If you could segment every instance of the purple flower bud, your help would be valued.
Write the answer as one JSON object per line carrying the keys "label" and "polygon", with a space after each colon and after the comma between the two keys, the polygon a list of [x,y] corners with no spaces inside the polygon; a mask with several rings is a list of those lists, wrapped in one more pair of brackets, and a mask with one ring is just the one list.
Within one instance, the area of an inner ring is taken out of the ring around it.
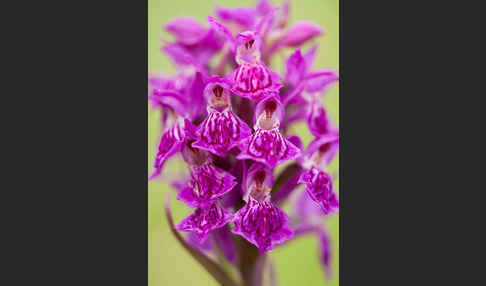
{"label": "purple flower bud", "polygon": [[260,252],[265,252],[273,249],[275,245],[280,244],[288,240],[293,236],[293,232],[289,227],[289,218],[283,211],[268,201],[259,201],[250,197],[249,201],[235,215],[233,221],[235,225],[233,233],[240,235],[256,246],[257,246]]}
{"label": "purple flower bud", "polygon": [[226,210],[221,207],[216,203],[215,203],[207,207],[200,207],[195,210],[194,213],[182,220],[175,228],[176,230],[185,231],[190,231],[195,233],[201,241],[204,241],[212,230],[223,227],[227,222],[231,221],[232,217],[232,213]]}
{"label": "purple flower bud", "polygon": [[260,37],[254,31],[246,31],[237,35],[236,40],[237,47],[236,56],[236,62],[240,65],[230,76],[233,83],[232,91],[239,96],[249,98],[254,101],[258,101],[270,92],[276,91],[283,86],[280,82],[280,76],[271,70],[262,63],[260,59],[261,53],[261,45],[262,45]]}
{"label": "purple flower bud", "polygon": [[332,181],[331,177],[326,173],[320,170],[313,166],[311,169],[301,175],[298,182],[306,184],[306,190],[308,194],[315,202],[319,204],[324,213],[327,214],[337,209],[339,205],[336,195],[333,190]]}
{"label": "purple flower bud", "polygon": [[315,37],[324,33],[322,29],[314,23],[305,21],[302,21],[295,24],[288,30],[285,37],[281,43],[282,45],[292,47],[296,47]]}
{"label": "purple flower bud", "polygon": [[186,17],[182,17],[174,19],[165,25],[165,29],[173,34],[176,38],[178,43],[185,45],[194,45],[204,37],[206,30],[199,22],[192,18]]}
{"label": "purple flower bud", "polygon": [[276,96],[269,96],[263,100],[257,105],[255,114],[256,116],[255,133],[247,139],[242,141],[239,148],[243,151],[237,157],[237,159],[251,159],[264,164],[271,168],[286,161],[296,158],[300,153],[300,149],[281,135],[279,131],[280,121],[283,115],[283,106]]}
{"label": "purple flower bud", "polygon": [[197,130],[199,138],[192,146],[209,151],[219,156],[224,157],[231,148],[238,145],[240,141],[250,136],[252,131],[249,126],[233,113],[231,106],[231,94],[229,85],[220,79],[213,79],[206,87],[204,91],[204,95],[208,104],[207,111],[209,115],[200,125]]}

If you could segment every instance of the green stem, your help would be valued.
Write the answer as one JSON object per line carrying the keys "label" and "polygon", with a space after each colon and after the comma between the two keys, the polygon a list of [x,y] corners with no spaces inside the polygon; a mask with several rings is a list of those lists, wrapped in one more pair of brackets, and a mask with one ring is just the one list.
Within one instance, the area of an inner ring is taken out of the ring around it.
{"label": "green stem", "polygon": [[257,260],[259,256],[259,252],[257,248],[252,244],[242,237],[241,236],[233,235],[234,240],[235,244],[238,254],[237,266],[240,272],[242,280],[242,286],[253,286],[253,277],[254,267]]}

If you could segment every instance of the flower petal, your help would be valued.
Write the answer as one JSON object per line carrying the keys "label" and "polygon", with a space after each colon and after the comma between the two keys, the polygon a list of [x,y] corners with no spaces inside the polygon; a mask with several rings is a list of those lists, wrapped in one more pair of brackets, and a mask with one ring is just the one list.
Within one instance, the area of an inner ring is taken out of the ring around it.
{"label": "flower petal", "polygon": [[319,45],[315,44],[304,54],[304,58],[306,63],[306,74],[309,73],[309,72],[312,67],[314,63],[317,51],[318,46]]}
{"label": "flower petal", "polygon": [[240,149],[243,151],[237,156],[237,159],[250,159],[264,164],[273,169],[277,165],[289,160],[296,158],[300,153],[300,149],[281,135],[277,129],[266,130],[264,129],[258,129],[252,136],[245,140],[244,139],[240,145]]}
{"label": "flower petal", "polygon": [[209,26],[227,42],[230,47],[230,48],[233,52],[235,49],[235,40],[230,30],[224,25],[218,22],[214,17],[208,16],[207,19]]}
{"label": "flower petal", "polygon": [[339,78],[337,71],[333,69],[326,69],[322,70],[316,71],[306,76],[306,85],[305,90],[310,93],[317,92],[322,92],[333,83],[338,82]]}
{"label": "flower petal", "polygon": [[255,10],[250,8],[244,7],[229,8],[215,7],[215,14],[224,22],[233,22],[237,23],[242,26],[246,29],[250,29],[254,26],[255,18]]}
{"label": "flower petal", "polygon": [[291,54],[286,63],[286,74],[285,79],[294,87],[298,85],[303,79],[305,75],[307,70],[307,66],[305,58],[301,55],[300,49],[296,49],[294,53]]}
{"label": "flower petal", "polygon": [[182,220],[175,228],[177,230],[194,232],[197,235],[201,242],[205,242],[204,241],[212,230],[225,226],[227,222],[231,221],[233,214],[219,206],[215,203],[207,207],[200,207],[195,210],[194,213]]}
{"label": "flower petal", "polygon": [[179,44],[175,43],[171,43],[163,46],[161,49],[164,52],[169,56],[176,66],[183,66],[192,65],[196,66],[196,61],[194,58],[187,49],[183,46]]}
{"label": "flower petal", "polygon": [[189,120],[180,118],[175,125],[164,133],[161,138],[156,156],[154,163],[154,167],[155,169],[148,179],[151,180],[158,176],[162,171],[166,160],[181,150],[182,145],[185,140],[194,136],[195,128]]}
{"label": "flower petal", "polygon": [[188,188],[184,188],[178,195],[178,199],[185,202],[191,207],[204,207],[213,204],[214,201],[230,191],[237,183],[234,176],[227,172],[214,166],[212,163],[207,163],[200,166],[191,166],[191,179],[188,184]]}
{"label": "flower petal", "polygon": [[209,116],[202,122],[198,128],[199,140],[194,142],[192,146],[209,151],[218,156],[225,157],[230,149],[239,144],[243,140],[252,134],[250,127],[233,113],[232,111],[228,110],[224,112],[210,112]]}
{"label": "flower petal", "polygon": [[158,106],[169,107],[175,111],[179,116],[184,116],[188,115],[188,105],[186,99],[183,95],[176,91],[169,90],[165,90],[153,89],[152,93],[149,97],[153,104]]}
{"label": "flower petal", "polygon": [[292,230],[289,227],[289,218],[283,211],[271,203],[266,201],[261,202],[251,199],[250,199],[247,204],[236,213],[233,220],[235,226],[233,230],[233,233],[240,235],[247,239],[251,243],[256,245],[261,253],[266,252],[274,248],[275,245],[280,244],[292,238],[293,234]]}
{"label": "flower petal", "polygon": [[320,206],[324,214],[328,214],[329,213],[337,210],[339,206],[338,200],[336,195],[333,190],[332,181],[331,177],[326,173],[314,167],[306,172],[303,172],[298,182],[306,184],[306,191],[310,198]]}
{"label": "flower petal", "polygon": [[231,77],[233,84],[232,91],[239,96],[247,98],[257,102],[267,95],[269,93],[277,91],[283,86],[280,82],[280,76],[276,73],[261,63],[256,63],[252,64],[248,63],[244,63],[232,72]]}
{"label": "flower petal", "polygon": [[319,98],[313,100],[309,106],[309,112],[307,118],[307,125],[310,131],[314,136],[318,137],[329,133],[332,128],[328,119],[325,108]]}
{"label": "flower petal", "polygon": [[288,30],[285,37],[281,43],[282,45],[291,47],[295,47],[299,46],[309,40],[324,33],[322,29],[314,23],[305,21],[302,21],[295,24]]}
{"label": "flower petal", "polygon": [[192,18],[188,17],[181,17],[172,20],[165,25],[165,29],[173,34],[176,38],[178,43],[185,45],[194,45],[204,37],[206,30],[198,21]]}
{"label": "flower petal", "polygon": [[313,156],[315,152],[320,152],[324,154],[323,159],[320,165],[321,168],[325,168],[335,157],[339,149],[339,134],[337,130],[331,130],[328,134],[321,135],[312,141],[307,147],[302,157],[297,160],[299,161],[309,159]]}

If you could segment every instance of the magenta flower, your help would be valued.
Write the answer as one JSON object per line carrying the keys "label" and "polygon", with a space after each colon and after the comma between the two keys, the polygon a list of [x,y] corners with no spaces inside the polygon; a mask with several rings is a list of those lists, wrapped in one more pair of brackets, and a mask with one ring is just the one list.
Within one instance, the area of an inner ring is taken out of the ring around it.
{"label": "magenta flower", "polygon": [[181,188],[177,198],[182,201],[186,202],[190,207],[205,207],[215,202],[215,200],[219,198],[231,190],[236,184],[235,177],[226,171],[222,170],[214,165],[209,153],[204,150],[191,147],[192,142],[188,142],[184,147],[183,145],[182,153],[185,160],[188,163],[191,174],[191,178],[185,188]]}
{"label": "magenta flower", "polygon": [[236,61],[240,66],[232,72],[231,78],[233,85],[232,91],[239,96],[249,98],[254,101],[258,101],[264,97],[269,93],[278,91],[283,86],[280,82],[280,76],[271,70],[262,63],[260,58],[261,54],[262,43],[260,38],[254,31],[248,31],[240,33],[236,37]]}
{"label": "magenta flower", "polygon": [[[339,211],[339,201],[334,183],[335,177],[329,166],[339,151],[339,129],[334,125],[322,101],[323,95],[339,80],[338,71],[331,69],[312,69],[318,46],[311,43],[316,37],[324,35],[324,30],[310,21],[300,21],[288,27],[290,4],[287,0],[280,6],[275,6],[267,0],[261,0],[251,7],[216,7],[214,16],[208,16],[205,24],[188,17],[175,18],[164,26],[174,40],[163,40],[161,51],[167,54],[177,72],[173,75],[151,73],[150,77],[148,98],[154,111],[160,112],[161,118],[160,140],[150,180],[160,175],[167,160],[180,152],[189,172],[171,177],[171,184],[177,191],[177,199],[194,210],[175,227],[167,204],[166,211],[171,231],[184,248],[222,285],[262,285],[261,278],[265,269],[271,268],[271,259],[263,253],[291,242],[293,238],[308,233],[314,234],[318,237],[319,256],[327,279],[330,275],[331,251],[329,234],[322,226],[323,219]],[[285,49],[291,49],[283,71],[273,69],[272,60],[274,55]],[[306,128],[313,137],[310,142],[289,132],[296,122],[304,122],[299,128]],[[224,258],[238,271],[242,283],[236,283],[219,263]],[[290,218],[279,206],[292,199]],[[308,50],[301,52],[302,44],[311,44]],[[184,237],[178,231],[189,232]]]}
{"label": "magenta flower", "polygon": [[177,230],[193,232],[196,234],[201,241],[205,240],[211,231],[224,226],[232,219],[232,213],[226,210],[221,207],[216,203],[215,203],[207,207],[200,207],[195,210],[193,214],[186,218],[181,221],[176,227]]}
{"label": "magenta flower", "polygon": [[241,209],[236,213],[233,221],[235,225],[233,233],[241,235],[249,241],[257,246],[260,252],[265,252],[274,248],[275,245],[280,244],[288,240],[292,237],[293,233],[288,226],[289,222],[288,216],[280,209],[268,201],[258,201],[252,198],[250,198],[249,202]]}
{"label": "magenta flower", "polygon": [[179,193],[178,198],[179,199],[185,202],[190,206],[203,206],[212,203],[218,198],[230,191],[236,184],[235,177],[227,172],[216,167],[211,163],[207,163],[203,165],[191,167],[191,179],[188,184],[188,186]]}
{"label": "magenta flower", "polygon": [[180,151],[182,146],[186,140],[194,137],[195,133],[195,128],[193,124],[189,120],[180,118],[174,123],[174,126],[169,129],[162,135],[154,163],[154,171],[151,175],[149,179],[152,179],[156,177],[162,172],[165,162],[172,156],[176,153]]}
{"label": "magenta flower", "polygon": [[283,106],[279,99],[274,95],[270,95],[258,103],[255,112],[255,132],[252,136],[245,140],[239,145],[242,152],[238,155],[237,159],[251,159],[264,164],[272,168],[279,164],[297,157],[300,153],[300,149],[287,139],[282,136],[279,131],[280,122],[283,117]]}
{"label": "magenta flower", "polygon": [[247,189],[244,198],[247,202],[235,215],[233,221],[235,225],[233,233],[238,234],[244,237],[250,242],[257,246],[260,252],[265,252],[274,248],[275,245],[280,244],[290,239],[294,235],[289,226],[289,218],[283,211],[271,203],[269,191],[273,183],[272,175],[270,170],[264,166],[259,164],[255,164],[250,168],[246,182]]}
{"label": "magenta flower", "polygon": [[[328,120],[320,116],[324,113],[321,100],[322,95],[331,87],[333,83],[337,82],[339,78],[336,71],[332,69],[325,69],[314,71],[310,71],[318,48],[314,45],[306,54],[302,55],[300,49],[296,49],[294,53],[290,55],[286,63],[285,86],[285,90],[281,95],[285,108],[285,112],[289,114],[282,123],[282,129],[286,130],[290,124],[297,122],[297,121],[307,119],[308,123],[315,124],[326,124],[326,122],[320,123],[320,120]],[[313,135],[317,136],[314,132],[314,126],[309,126]]]}
{"label": "magenta flower", "polygon": [[198,135],[198,140],[191,145],[194,147],[207,150],[219,156],[224,157],[231,148],[237,145],[244,139],[251,135],[251,130],[246,123],[233,113],[231,106],[231,101],[230,84],[219,78],[212,78],[206,86],[204,93],[207,103],[207,108],[208,116],[200,125],[197,131]]}
{"label": "magenta flower", "polygon": [[306,190],[308,194],[314,201],[320,205],[324,213],[326,214],[335,210],[339,205],[336,195],[333,191],[332,180],[329,174],[322,171],[315,167],[312,167],[311,169],[303,173],[299,179],[298,183],[306,183]]}

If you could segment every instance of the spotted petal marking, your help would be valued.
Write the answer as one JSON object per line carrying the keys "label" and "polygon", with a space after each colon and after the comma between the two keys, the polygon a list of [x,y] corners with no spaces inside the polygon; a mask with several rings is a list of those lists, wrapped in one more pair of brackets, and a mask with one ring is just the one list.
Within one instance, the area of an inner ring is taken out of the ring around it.
{"label": "spotted petal marking", "polygon": [[195,210],[194,213],[182,220],[175,228],[182,231],[192,231],[197,235],[201,242],[204,242],[210,232],[215,229],[222,227],[228,222],[232,219],[232,213],[224,209],[217,204],[213,204],[207,207],[200,207]]}
{"label": "spotted petal marking", "polygon": [[254,101],[258,101],[264,97],[265,93],[278,90],[283,85],[277,81],[280,79],[278,75],[262,64],[258,63],[255,64],[243,63],[233,72],[232,77],[234,84],[232,91],[240,96],[248,98]]}
{"label": "spotted petal marking", "polygon": [[274,248],[274,246],[290,239],[293,235],[293,233],[288,226],[289,222],[288,216],[280,209],[268,201],[259,201],[252,199],[250,199],[247,204],[236,213],[233,220],[235,226],[232,233],[238,234],[244,237],[250,242],[257,246],[260,252],[265,252]]}
{"label": "spotted petal marking", "polygon": [[300,152],[299,148],[283,137],[276,128],[269,130],[259,129],[243,144],[239,146],[242,151],[238,156],[237,159],[252,159],[262,163],[271,168],[288,160],[291,160],[298,156]]}
{"label": "spotted petal marking", "polygon": [[240,141],[250,136],[251,134],[251,129],[239,118],[230,110],[226,110],[222,112],[210,112],[209,116],[202,122],[198,129],[199,139],[191,145],[198,148],[207,150],[219,156],[224,157],[231,148],[239,144]]}
{"label": "spotted petal marking", "polygon": [[306,183],[306,191],[310,198],[318,204],[319,204],[325,215],[337,209],[339,205],[336,195],[333,190],[332,181],[331,177],[326,173],[322,171],[315,167],[313,167],[308,171],[303,173],[299,180],[299,183]]}
{"label": "spotted petal marking", "polygon": [[227,172],[216,167],[212,163],[208,163],[201,166],[193,166],[191,172],[191,178],[188,184],[188,187],[181,190],[178,195],[178,199],[186,202],[189,206],[193,207],[206,206],[212,204],[217,199],[231,190],[237,183],[234,176]]}

